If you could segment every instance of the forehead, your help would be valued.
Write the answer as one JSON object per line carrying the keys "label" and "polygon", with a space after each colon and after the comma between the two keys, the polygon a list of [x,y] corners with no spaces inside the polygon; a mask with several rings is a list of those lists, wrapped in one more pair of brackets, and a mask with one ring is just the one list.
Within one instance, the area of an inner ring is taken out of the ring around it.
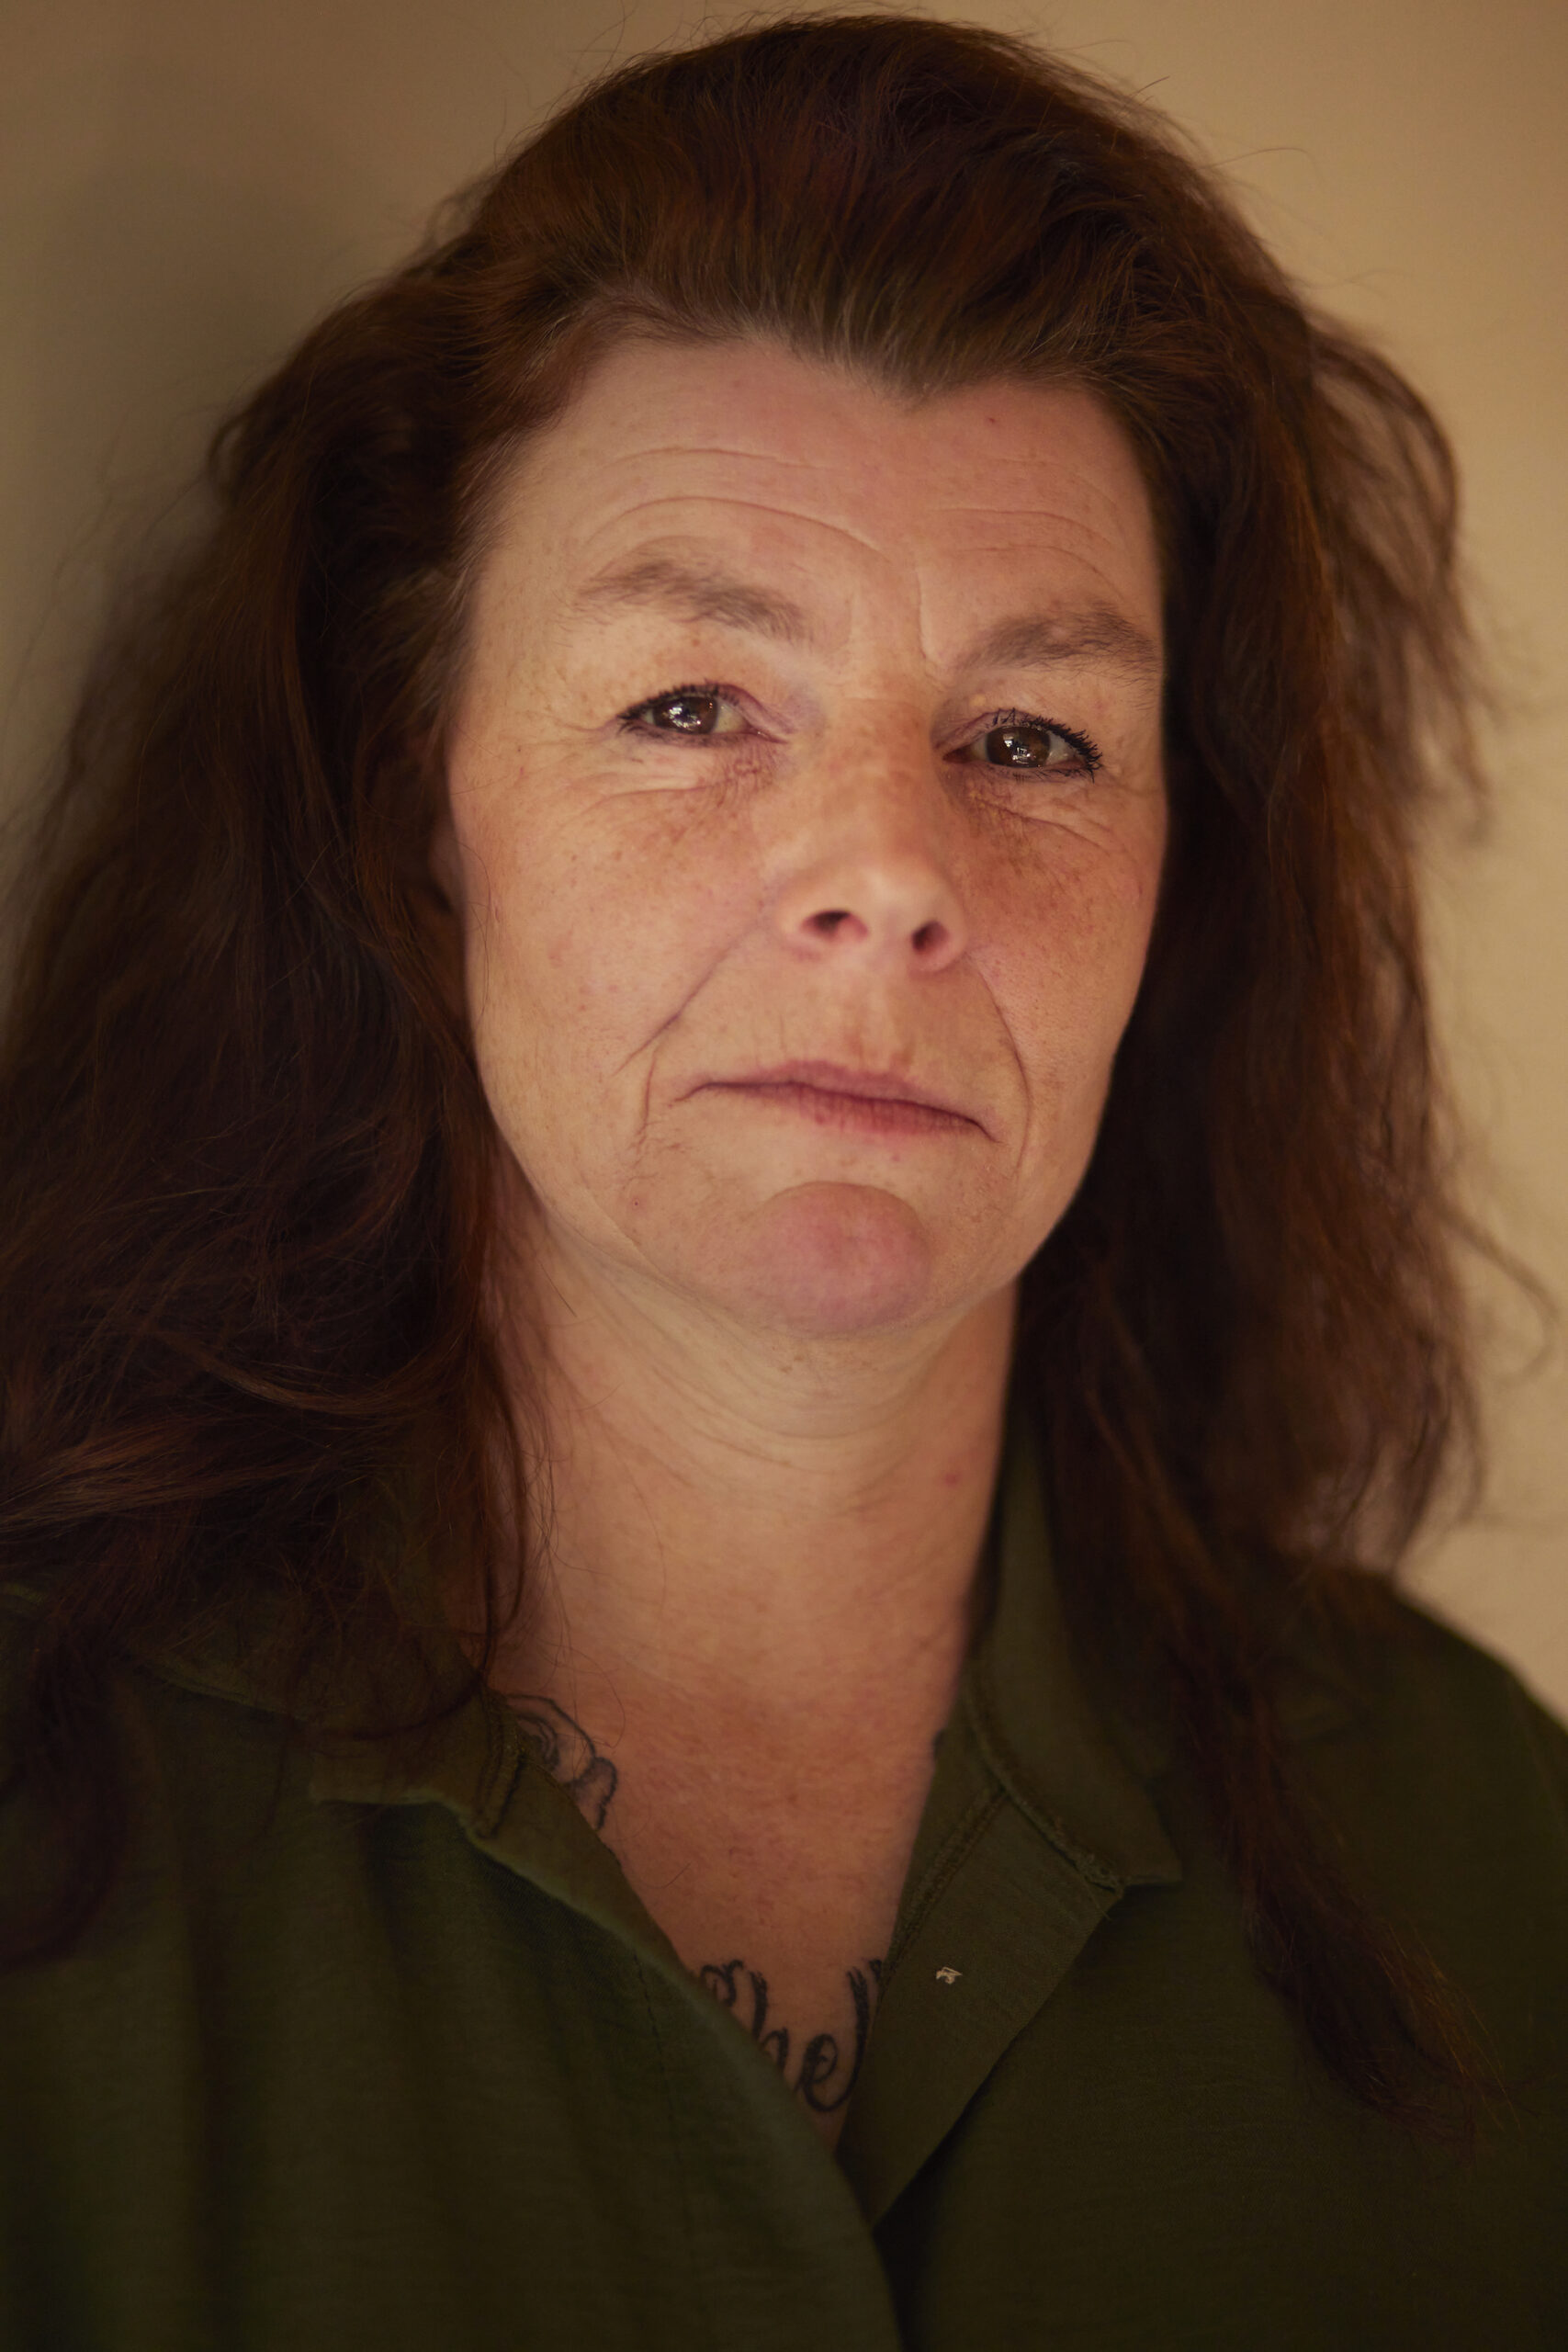
{"label": "forehead", "polygon": [[863,588],[895,590],[899,582],[923,598],[1009,596],[1021,580],[1115,605],[1157,637],[1160,599],[1158,560],[1147,492],[1131,443],[1104,403],[1082,387],[998,381],[913,401],[837,366],[800,356],[767,341],[699,346],[629,339],[613,347],[567,409],[528,444],[499,503],[493,548],[502,572],[525,568],[550,595],[621,571],[640,550],[677,541],[692,551],[705,544],[760,560],[808,612],[831,626],[837,606]]}

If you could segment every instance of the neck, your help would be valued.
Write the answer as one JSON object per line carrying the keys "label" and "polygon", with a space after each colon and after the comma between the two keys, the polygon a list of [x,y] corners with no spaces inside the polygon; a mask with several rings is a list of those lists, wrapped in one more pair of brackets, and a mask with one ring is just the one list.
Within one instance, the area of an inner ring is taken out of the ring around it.
{"label": "neck", "polygon": [[937,1326],[822,1341],[745,1330],[661,1293],[610,1280],[580,1258],[553,1250],[513,1323],[548,1475],[539,1497],[525,1602],[495,1670],[502,1689],[546,1692],[581,1722],[725,1704],[773,1714],[874,1715],[901,1690],[944,1712],[967,1647],[973,1591],[998,1461],[1015,1301],[1010,1287]]}

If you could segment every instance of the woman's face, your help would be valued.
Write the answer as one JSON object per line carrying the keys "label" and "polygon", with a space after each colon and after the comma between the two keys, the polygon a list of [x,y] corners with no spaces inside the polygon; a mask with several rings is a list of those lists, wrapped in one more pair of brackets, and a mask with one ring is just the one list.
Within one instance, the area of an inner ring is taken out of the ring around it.
{"label": "woman's face", "polygon": [[1105,408],[1082,390],[998,383],[913,404],[766,342],[694,347],[632,341],[615,348],[566,413],[526,447],[476,589],[468,665],[449,747],[449,808],[435,862],[464,922],[467,990],[481,1076],[502,1136],[527,1178],[545,1247],[606,1278],[671,1293],[754,1328],[827,1337],[953,1318],[1010,1283],[1060,1216],[1083,1175],[1145,960],[1167,831],[1160,742],[1161,593],[1148,500],[1130,445]]}

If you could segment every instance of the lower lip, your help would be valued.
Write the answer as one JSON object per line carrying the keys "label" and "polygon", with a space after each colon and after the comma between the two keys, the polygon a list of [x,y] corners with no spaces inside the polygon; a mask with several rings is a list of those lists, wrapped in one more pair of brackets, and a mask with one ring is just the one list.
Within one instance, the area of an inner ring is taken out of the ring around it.
{"label": "lower lip", "polygon": [[975,1123],[962,1115],[901,1098],[891,1099],[840,1092],[795,1081],[728,1084],[715,1089],[774,1105],[807,1117],[817,1125],[839,1131],[877,1136],[951,1135],[962,1131],[974,1132]]}

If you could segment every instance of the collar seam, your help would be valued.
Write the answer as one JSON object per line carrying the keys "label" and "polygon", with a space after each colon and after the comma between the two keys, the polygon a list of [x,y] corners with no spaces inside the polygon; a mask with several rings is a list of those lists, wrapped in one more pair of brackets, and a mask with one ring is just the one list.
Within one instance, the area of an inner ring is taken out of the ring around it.
{"label": "collar seam", "polygon": [[898,1924],[885,1968],[889,1981],[905,1952],[984,1833],[987,1826],[1006,1800],[1007,1791],[994,1781],[979,1792],[970,1801],[929,1866],[912,1905]]}
{"label": "collar seam", "polygon": [[1120,1895],[1131,1883],[1128,1872],[1118,1871],[1103,1858],[1075,1839],[1063,1820],[1031,1793],[1028,1778],[997,1721],[984,1671],[974,1679],[967,1696],[979,1746],[986,1762],[1007,1796],[1088,1883]]}
{"label": "collar seam", "polygon": [[[491,1706],[492,1693],[486,1688],[478,1698],[493,1730],[493,1750],[481,1766],[476,1787],[471,1816],[475,1838],[491,1844],[498,1835],[529,1761],[529,1749],[509,1709]],[[499,1783],[493,1795],[489,1792]]]}

